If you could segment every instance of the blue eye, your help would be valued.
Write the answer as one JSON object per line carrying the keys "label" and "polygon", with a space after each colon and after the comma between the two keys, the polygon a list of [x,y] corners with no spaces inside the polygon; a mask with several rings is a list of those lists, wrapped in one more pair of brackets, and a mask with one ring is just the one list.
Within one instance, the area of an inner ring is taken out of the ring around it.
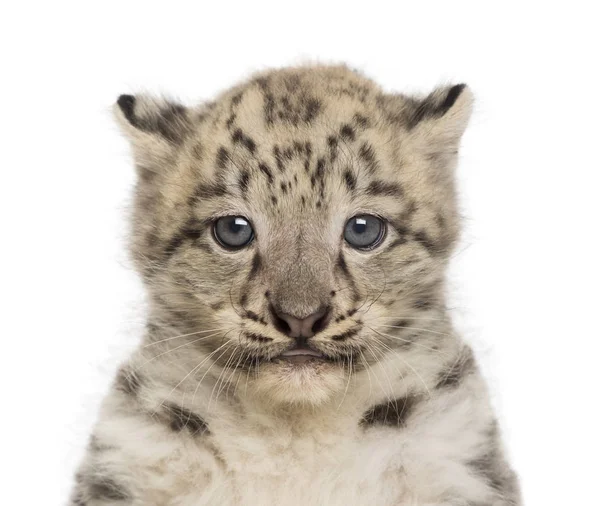
{"label": "blue eye", "polygon": [[372,249],[379,245],[385,235],[385,223],[378,217],[371,215],[359,215],[350,219],[346,224],[344,232],[344,238],[349,245],[357,249],[361,249],[365,250]]}
{"label": "blue eye", "polygon": [[213,233],[218,243],[222,246],[229,249],[239,249],[249,244],[252,240],[254,236],[253,230],[248,220],[240,216],[225,216],[217,219],[213,227]]}

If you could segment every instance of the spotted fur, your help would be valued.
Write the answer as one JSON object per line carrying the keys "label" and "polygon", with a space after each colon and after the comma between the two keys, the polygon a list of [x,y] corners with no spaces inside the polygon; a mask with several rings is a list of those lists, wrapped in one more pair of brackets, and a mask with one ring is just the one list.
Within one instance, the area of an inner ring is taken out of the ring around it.
{"label": "spotted fur", "polygon": [[[447,263],[460,231],[453,174],[460,140],[471,113],[472,94],[465,85],[444,86],[421,98],[387,93],[371,80],[343,66],[309,66],[264,72],[219,95],[212,103],[191,107],[144,95],[119,97],[114,114],[131,143],[138,176],[131,242],[131,254],[147,288],[151,308],[145,341],[121,369],[103,405],[87,454],[77,476],[70,506],[325,505],[519,506],[518,482],[505,459],[494,415],[472,352],[454,332],[444,304],[444,281]],[[304,368],[277,359],[293,342],[273,314],[279,312],[303,318],[326,307],[328,316],[309,343],[328,359]],[[348,219],[360,213],[378,215],[388,226],[378,247],[361,252],[344,243],[342,231]],[[240,250],[226,250],[215,240],[213,225],[217,217],[243,215],[254,227],[254,241]]]}

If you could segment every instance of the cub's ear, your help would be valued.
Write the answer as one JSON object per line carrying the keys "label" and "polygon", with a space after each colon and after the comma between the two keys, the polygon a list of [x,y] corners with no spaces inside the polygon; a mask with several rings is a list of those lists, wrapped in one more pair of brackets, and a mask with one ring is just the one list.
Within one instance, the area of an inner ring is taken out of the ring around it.
{"label": "cub's ear", "polygon": [[440,87],[436,89],[423,99],[414,101],[412,107],[408,110],[407,125],[409,129],[414,131],[425,138],[425,140],[434,144],[441,149],[447,148],[455,150],[466,128],[472,112],[473,102],[473,94],[465,84]]}
{"label": "cub's ear", "polygon": [[120,127],[131,143],[135,159],[140,170],[146,169],[152,172],[158,171],[164,164],[169,162],[179,147],[192,130],[191,116],[188,109],[182,105],[160,98],[151,97],[146,95],[120,95],[114,107],[114,112]]}

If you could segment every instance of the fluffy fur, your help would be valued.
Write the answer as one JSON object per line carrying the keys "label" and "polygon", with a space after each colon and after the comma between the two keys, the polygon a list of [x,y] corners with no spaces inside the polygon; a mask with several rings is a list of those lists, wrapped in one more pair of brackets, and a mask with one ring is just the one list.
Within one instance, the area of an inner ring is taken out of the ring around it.
{"label": "fluffy fur", "polygon": [[[193,108],[146,96],[120,96],[115,114],[131,143],[139,176],[130,250],[149,293],[150,309],[145,341],[122,368],[104,403],[70,502],[71,506],[128,505],[162,506],[243,505],[514,506],[520,504],[517,480],[505,460],[487,392],[470,350],[454,332],[445,307],[443,277],[459,228],[453,175],[459,142],[471,114],[472,94],[464,85],[442,87],[421,98],[386,93],[372,81],[345,67],[311,66],[262,73],[219,96],[214,102]],[[275,324],[270,308],[301,317],[328,306],[330,322],[309,341],[329,360],[300,366],[275,359],[293,343]],[[361,252],[344,244],[342,233],[348,218],[363,213],[378,215],[387,222],[387,234],[379,247]],[[230,215],[245,216],[252,224],[256,238],[247,248],[228,252],[216,242],[211,228],[216,218]]]}

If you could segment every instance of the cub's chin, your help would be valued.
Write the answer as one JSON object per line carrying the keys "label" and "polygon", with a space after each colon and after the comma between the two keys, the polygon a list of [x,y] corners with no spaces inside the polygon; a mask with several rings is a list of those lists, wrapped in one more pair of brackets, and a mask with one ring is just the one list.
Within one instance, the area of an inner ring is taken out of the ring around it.
{"label": "cub's chin", "polygon": [[304,405],[310,405],[317,406],[325,403],[337,394],[345,390],[347,382],[347,372],[337,363],[313,357],[303,357],[278,358],[260,365],[259,373],[251,381],[248,391],[268,401],[279,404]]}

